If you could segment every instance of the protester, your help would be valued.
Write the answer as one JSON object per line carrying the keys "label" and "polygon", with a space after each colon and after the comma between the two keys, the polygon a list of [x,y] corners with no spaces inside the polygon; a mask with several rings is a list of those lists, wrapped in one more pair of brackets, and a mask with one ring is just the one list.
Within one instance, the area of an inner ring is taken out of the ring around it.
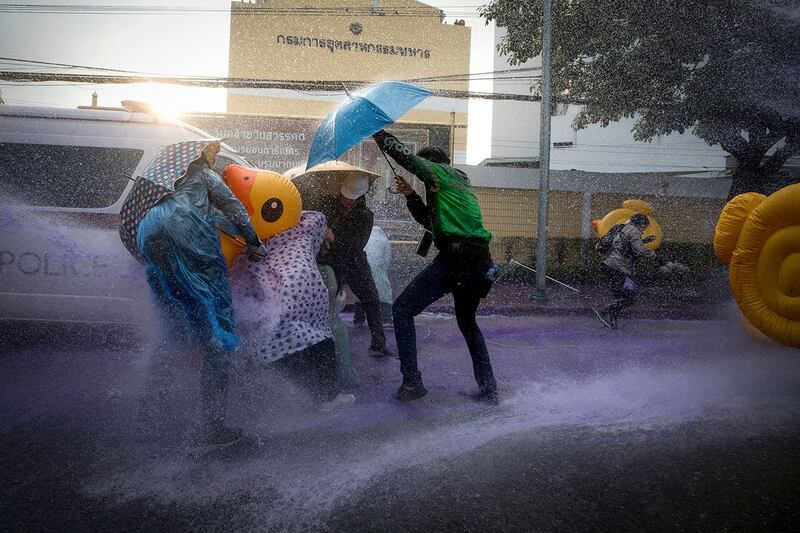
{"label": "protester", "polygon": [[348,332],[340,315],[341,310],[345,307],[344,296],[339,290],[337,280],[332,268],[327,265],[318,264],[319,270],[328,292],[328,322],[333,335],[336,355],[336,367],[338,383],[343,390],[350,391],[357,389],[360,385],[358,376],[352,365],[352,357]]}
{"label": "protester", "polygon": [[655,252],[643,246],[655,238],[649,237],[643,240],[641,235],[649,225],[649,220],[646,215],[639,213],[634,215],[613,235],[610,248],[601,258],[600,274],[615,299],[612,303],[600,310],[594,309],[595,313],[604,326],[613,329],[618,329],[618,319],[623,310],[633,305],[636,299],[637,287],[633,277],[633,271],[635,263],[640,257],[655,257]]}
{"label": "protester", "polygon": [[373,136],[380,148],[423,182],[426,188],[427,206],[406,181],[398,176],[394,177],[399,191],[406,196],[407,206],[414,218],[433,233],[433,241],[439,252],[434,261],[415,277],[393,304],[394,325],[403,378],[403,382],[394,396],[401,401],[417,399],[427,394],[417,365],[416,333],[413,319],[428,306],[446,294],[453,293],[457,323],[472,356],[474,375],[479,387],[478,399],[493,404],[498,402],[497,387],[485,342],[475,318],[480,299],[487,295],[491,285],[487,273],[492,264],[489,249],[491,235],[483,226],[481,210],[467,176],[451,166],[449,158],[443,150],[431,147],[422,149],[416,156],[396,138],[381,130]]}
{"label": "protester", "polygon": [[[167,334],[178,343],[190,338],[200,343],[203,348],[200,395],[203,418],[196,442],[207,447],[225,446],[241,438],[241,429],[225,426],[225,417],[230,355],[239,342],[233,310],[227,264],[221,252],[218,232],[215,223],[217,209],[229,219],[247,243],[247,257],[254,261],[264,260],[267,252],[257,237],[244,207],[218,175],[212,171],[219,148],[219,142],[207,145],[199,158],[191,162],[174,184],[175,190],[150,209],[140,223],[137,235],[137,247],[147,261],[147,281],[161,309],[161,322],[167,325]],[[162,354],[166,358],[173,354]]]}
{"label": "protester", "polygon": [[278,362],[311,392],[313,400],[324,408],[351,404],[356,400],[352,394],[341,394],[337,378],[335,345],[328,321],[328,292],[315,260],[322,244],[326,230],[325,216],[318,212],[304,211],[297,225],[267,240],[268,259],[260,263],[250,263],[240,260],[232,267],[231,278],[234,282],[234,302],[240,317],[243,341],[241,350],[260,363]]}
{"label": "protester", "polygon": [[[391,261],[391,247],[387,235],[380,226],[373,226],[371,234],[365,249],[372,276],[376,286],[381,306],[382,319],[384,324],[393,324],[391,308],[393,299],[391,285],[388,275],[388,271]],[[358,300],[354,304],[353,324],[363,324],[366,319],[365,311]]]}
{"label": "protester", "polygon": [[329,231],[325,239],[329,244],[328,249],[323,251],[318,258],[319,264],[328,265],[332,268],[340,287],[347,285],[359,300],[365,311],[372,338],[369,350],[373,356],[389,356],[393,355],[387,348],[382,322],[380,302],[364,248],[369,239],[373,225],[374,215],[367,207],[365,196],[369,189],[368,179],[364,176],[350,176],[343,180],[338,198],[334,197],[327,198],[320,203],[320,210],[326,215]]}

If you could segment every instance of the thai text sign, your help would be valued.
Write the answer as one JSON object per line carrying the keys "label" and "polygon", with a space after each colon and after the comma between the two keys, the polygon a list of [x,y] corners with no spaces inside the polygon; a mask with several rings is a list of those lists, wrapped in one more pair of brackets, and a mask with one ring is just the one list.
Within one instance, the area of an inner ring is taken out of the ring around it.
{"label": "thai text sign", "polygon": [[318,37],[293,36],[277,35],[277,44],[290,45],[326,49],[331,53],[338,51],[372,53],[424,59],[430,59],[431,53],[430,49],[425,49],[394,44],[376,43],[368,43],[357,41],[333,39]]}

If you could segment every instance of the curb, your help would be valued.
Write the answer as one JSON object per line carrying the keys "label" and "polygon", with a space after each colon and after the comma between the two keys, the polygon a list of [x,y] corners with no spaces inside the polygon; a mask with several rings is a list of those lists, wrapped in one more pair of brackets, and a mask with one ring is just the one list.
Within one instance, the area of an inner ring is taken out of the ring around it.
{"label": "curb", "polygon": [[[493,305],[489,304],[479,306],[477,316],[495,315],[516,316],[594,316],[593,309],[589,307],[552,307],[540,304],[516,305]],[[633,312],[636,319],[661,319],[684,320],[712,320],[716,318],[716,313],[706,309],[698,309],[694,308],[682,309],[675,308],[659,309],[648,308],[640,303]],[[428,312],[454,314],[455,310],[452,305],[433,305],[425,309]],[[630,311],[623,314],[623,318],[631,318]]]}

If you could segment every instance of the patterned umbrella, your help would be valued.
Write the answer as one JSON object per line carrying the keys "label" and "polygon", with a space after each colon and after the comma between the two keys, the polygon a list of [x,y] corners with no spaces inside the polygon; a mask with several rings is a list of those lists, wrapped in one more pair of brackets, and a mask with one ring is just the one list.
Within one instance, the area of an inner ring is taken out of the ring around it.
{"label": "patterned umbrella", "polygon": [[172,144],[162,147],[141,175],[137,177],[131,190],[122,207],[120,214],[120,226],[119,231],[122,242],[131,254],[140,262],[144,263],[144,258],[138,250],[136,243],[136,236],[139,224],[151,207],[174,191],[174,185],[177,180],[184,175],[189,164],[199,158],[206,147],[211,144],[219,141],[219,139],[205,139],[197,141],[185,141]]}

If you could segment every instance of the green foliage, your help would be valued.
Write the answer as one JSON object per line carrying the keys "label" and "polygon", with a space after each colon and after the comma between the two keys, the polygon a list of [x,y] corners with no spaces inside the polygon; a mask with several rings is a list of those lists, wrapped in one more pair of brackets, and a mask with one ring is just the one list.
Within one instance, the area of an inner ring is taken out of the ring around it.
{"label": "green foliage", "polygon": [[[741,187],[756,191],[792,156],[800,151],[800,0],[553,0],[553,91],[563,100],[585,104],[573,125],[578,129],[593,123],[605,125],[626,117],[637,117],[633,133],[636,140],[647,141],[661,135],[689,130],[711,145],[718,144],[737,159]],[[481,8],[481,16],[508,30],[498,47],[514,65],[541,54],[542,0],[495,0]]]}

